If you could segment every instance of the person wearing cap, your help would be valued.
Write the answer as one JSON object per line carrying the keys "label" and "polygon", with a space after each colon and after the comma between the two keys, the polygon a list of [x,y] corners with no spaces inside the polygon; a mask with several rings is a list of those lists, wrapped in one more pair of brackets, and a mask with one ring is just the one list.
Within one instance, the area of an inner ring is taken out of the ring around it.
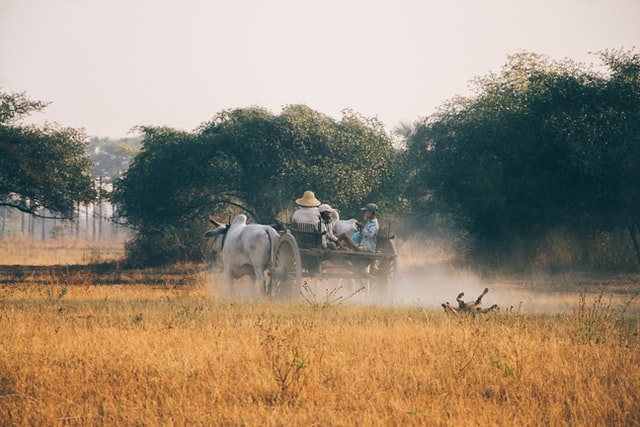
{"label": "person wearing cap", "polygon": [[312,224],[316,230],[320,232],[320,214],[317,207],[322,203],[315,197],[315,194],[311,191],[305,191],[301,198],[296,199],[296,203],[300,208],[295,211],[290,221],[295,224]]}
{"label": "person wearing cap", "polygon": [[365,224],[358,222],[358,226],[361,230],[354,235],[355,241],[360,249],[371,252],[375,252],[379,227],[378,221],[376,217],[378,209],[377,205],[373,203],[369,203],[360,210],[364,211],[364,216],[366,220]]}
{"label": "person wearing cap", "polygon": [[[337,217],[337,213],[330,205],[326,204],[322,204],[317,208],[320,214],[321,220],[321,231],[324,233],[322,237],[322,247],[326,249],[337,249],[340,245],[339,239],[335,235],[333,229],[334,224]],[[336,214],[334,217],[334,213]]]}

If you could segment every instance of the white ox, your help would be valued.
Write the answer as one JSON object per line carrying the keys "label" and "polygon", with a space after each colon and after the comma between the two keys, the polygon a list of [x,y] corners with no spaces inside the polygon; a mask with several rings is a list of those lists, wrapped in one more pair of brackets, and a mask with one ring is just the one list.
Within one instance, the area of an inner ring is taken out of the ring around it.
{"label": "white ox", "polygon": [[269,226],[256,224],[246,224],[247,217],[241,213],[228,225],[222,225],[213,220],[209,220],[217,227],[204,233],[204,238],[215,238],[211,250],[217,255],[221,254],[223,265],[223,272],[226,284],[229,290],[233,290],[233,280],[248,275],[253,278],[252,287],[258,282],[264,294],[268,288],[265,278],[264,271],[271,267],[275,243],[279,236],[275,229]]}

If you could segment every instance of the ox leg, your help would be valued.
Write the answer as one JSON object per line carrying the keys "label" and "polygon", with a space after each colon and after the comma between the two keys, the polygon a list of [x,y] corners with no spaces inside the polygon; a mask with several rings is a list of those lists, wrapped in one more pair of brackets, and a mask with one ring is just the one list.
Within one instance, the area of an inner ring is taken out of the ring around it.
{"label": "ox leg", "polygon": [[234,288],[233,283],[234,285],[234,279],[232,271],[230,270],[225,269],[224,274],[224,282],[222,292],[224,296],[232,296]]}
{"label": "ox leg", "polygon": [[[262,269],[258,268],[254,268],[256,282],[257,282],[260,289],[258,293],[260,297],[261,296],[267,295],[267,284],[265,279],[264,272]],[[254,290],[254,295],[255,293],[255,281],[252,287]]]}

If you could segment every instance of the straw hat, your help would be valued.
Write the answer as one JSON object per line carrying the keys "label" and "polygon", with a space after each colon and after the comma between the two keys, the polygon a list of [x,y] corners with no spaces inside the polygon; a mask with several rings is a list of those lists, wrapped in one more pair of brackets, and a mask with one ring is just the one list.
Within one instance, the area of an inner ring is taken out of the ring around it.
{"label": "straw hat", "polygon": [[304,207],[316,207],[318,206],[322,203],[317,199],[312,191],[305,191],[302,198],[300,198],[296,200],[296,204],[297,204]]}

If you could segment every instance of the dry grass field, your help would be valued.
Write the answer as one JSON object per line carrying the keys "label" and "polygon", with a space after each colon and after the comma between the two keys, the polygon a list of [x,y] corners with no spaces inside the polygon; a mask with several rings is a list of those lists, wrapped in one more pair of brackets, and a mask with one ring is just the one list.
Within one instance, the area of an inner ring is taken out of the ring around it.
{"label": "dry grass field", "polygon": [[4,241],[0,240],[0,265],[37,265],[42,266],[99,263],[120,260],[124,255],[124,243],[107,241],[57,240],[42,241],[25,238],[13,238]]}
{"label": "dry grass field", "polygon": [[[0,248],[0,425],[269,425],[274,426],[307,425],[534,425],[569,426],[640,425],[640,322],[636,294],[640,288],[639,277],[596,278],[568,277],[482,281],[468,271],[456,274],[414,257],[402,261],[398,294],[384,304],[362,293],[340,300],[327,284],[310,290],[297,301],[222,300],[216,293],[214,283],[221,278],[202,266],[182,266],[166,271],[123,271],[89,266],[117,259],[118,247],[89,245],[81,250],[33,246],[23,257],[8,258],[15,248]],[[467,299],[474,299],[485,285],[491,289],[484,304],[498,303],[502,310],[482,316],[447,316],[438,305],[465,290]]]}

